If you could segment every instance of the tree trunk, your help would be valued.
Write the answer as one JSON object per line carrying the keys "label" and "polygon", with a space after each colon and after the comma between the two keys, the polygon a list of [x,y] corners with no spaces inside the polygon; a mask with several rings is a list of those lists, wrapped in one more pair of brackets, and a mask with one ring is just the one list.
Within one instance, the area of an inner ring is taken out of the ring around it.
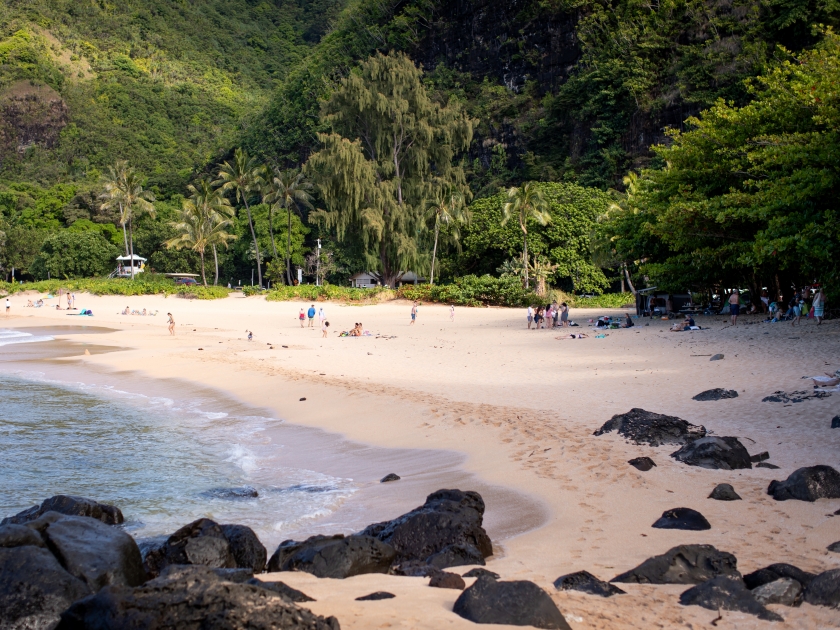
{"label": "tree trunk", "polygon": [[276,260],[277,257],[277,253],[273,231],[273,214],[272,207],[273,206],[269,205],[269,223],[270,235],[272,247],[273,255]]}
{"label": "tree trunk", "polygon": [[286,270],[287,280],[288,286],[292,286],[292,282],[290,266],[291,248],[291,208],[287,205],[288,222],[287,241],[286,264]]}
{"label": "tree trunk", "polygon": [[634,286],[630,277],[629,271],[626,262],[623,265],[624,270],[624,274],[626,277],[627,282],[630,289],[634,296],[638,293],[637,292]]}
{"label": "tree trunk", "polygon": [[213,245],[213,253],[214,257],[215,271],[214,286],[218,286],[219,268],[218,263],[217,250],[215,245]]}
{"label": "tree trunk", "polygon": [[526,228],[522,224],[523,236],[523,260],[525,276],[525,289],[528,290],[529,288],[529,278],[528,261],[527,238],[527,233]]}
{"label": "tree trunk", "polygon": [[243,200],[249,220],[249,225],[255,247],[258,281],[260,288],[262,288],[261,261],[259,248],[250,210],[247,200],[243,194]]}
{"label": "tree trunk", "polygon": [[435,229],[435,237],[433,250],[433,254],[431,266],[430,285],[434,285],[434,274],[436,258],[436,251],[438,242],[439,230],[439,222],[436,218]]}
{"label": "tree trunk", "polygon": [[207,284],[205,272],[205,254],[203,249],[198,253],[200,253],[201,267],[201,271],[203,284],[206,288]]}
{"label": "tree trunk", "polygon": [[131,279],[133,280],[135,276],[134,266],[133,261],[134,261],[133,238],[133,228],[132,223],[130,217],[128,222],[129,228],[130,255],[131,273]]}
{"label": "tree trunk", "polygon": [[[126,230],[126,224],[124,221],[122,224],[124,235],[125,251],[125,255],[127,256],[129,255],[129,251],[128,240]],[[121,203],[119,204],[120,210],[120,214],[122,218],[122,204]]]}
{"label": "tree trunk", "polygon": [[620,271],[621,294],[625,293],[625,280],[623,272],[623,268],[621,273]]}

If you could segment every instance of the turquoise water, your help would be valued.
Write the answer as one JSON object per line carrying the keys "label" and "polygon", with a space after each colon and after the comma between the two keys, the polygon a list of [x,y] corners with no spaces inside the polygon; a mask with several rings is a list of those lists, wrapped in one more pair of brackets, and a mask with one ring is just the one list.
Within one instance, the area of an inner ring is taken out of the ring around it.
{"label": "turquoise water", "polygon": [[[310,518],[327,515],[355,492],[353,481],[283,465],[283,446],[267,437],[266,430],[281,423],[277,419],[227,411],[216,401],[193,396],[180,400],[158,396],[148,396],[111,387],[79,382],[65,383],[49,380],[37,372],[19,371],[0,375],[0,517],[13,514],[56,494],[81,495],[117,505],[124,513],[129,531],[138,536],[164,535],[199,517],[251,525],[268,545],[284,540],[285,534]],[[256,498],[225,498],[224,488],[251,488],[259,494]],[[13,339],[9,331],[0,331],[0,342]],[[13,343],[0,347],[0,354],[15,350]],[[35,341],[18,336],[24,344]]]}

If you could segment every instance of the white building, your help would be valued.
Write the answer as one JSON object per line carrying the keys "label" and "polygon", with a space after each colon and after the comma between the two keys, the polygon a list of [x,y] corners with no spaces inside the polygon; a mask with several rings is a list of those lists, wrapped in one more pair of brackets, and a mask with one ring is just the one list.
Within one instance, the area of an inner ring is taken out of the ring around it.
{"label": "white building", "polygon": [[[380,286],[382,282],[380,273],[366,271],[355,274],[350,278],[351,286],[355,288],[370,288]],[[416,273],[410,271],[406,272],[402,272],[396,285],[425,283],[427,281],[424,277],[419,277]]]}

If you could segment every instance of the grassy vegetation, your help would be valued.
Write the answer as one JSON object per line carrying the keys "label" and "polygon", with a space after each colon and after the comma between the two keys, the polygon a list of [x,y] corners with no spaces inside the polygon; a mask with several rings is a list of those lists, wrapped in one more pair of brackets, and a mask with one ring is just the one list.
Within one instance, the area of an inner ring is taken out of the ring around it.
{"label": "grassy vegetation", "polygon": [[36,291],[40,293],[56,294],[60,289],[88,293],[95,295],[116,295],[129,296],[152,295],[176,295],[197,299],[218,299],[227,297],[232,291],[224,287],[176,285],[172,279],[152,274],[143,274],[134,280],[117,278],[111,279],[96,278],[90,279],[49,280],[25,283],[17,283],[0,282],[0,295],[10,295],[25,291]]}
{"label": "grassy vegetation", "polygon": [[397,292],[379,287],[368,289],[363,289],[326,284],[321,286],[310,285],[288,286],[280,286],[265,293],[267,301],[330,301],[364,303],[377,302],[392,299],[396,296]]}

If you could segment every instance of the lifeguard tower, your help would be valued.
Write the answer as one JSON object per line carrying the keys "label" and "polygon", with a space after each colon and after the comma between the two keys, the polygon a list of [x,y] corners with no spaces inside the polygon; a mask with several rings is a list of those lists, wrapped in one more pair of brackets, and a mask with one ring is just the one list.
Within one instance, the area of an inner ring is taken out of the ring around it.
{"label": "lifeguard tower", "polygon": [[132,256],[120,256],[116,258],[118,264],[116,269],[108,276],[112,278],[117,277],[128,278],[144,272],[145,268],[145,263],[147,259],[136,255]]}

